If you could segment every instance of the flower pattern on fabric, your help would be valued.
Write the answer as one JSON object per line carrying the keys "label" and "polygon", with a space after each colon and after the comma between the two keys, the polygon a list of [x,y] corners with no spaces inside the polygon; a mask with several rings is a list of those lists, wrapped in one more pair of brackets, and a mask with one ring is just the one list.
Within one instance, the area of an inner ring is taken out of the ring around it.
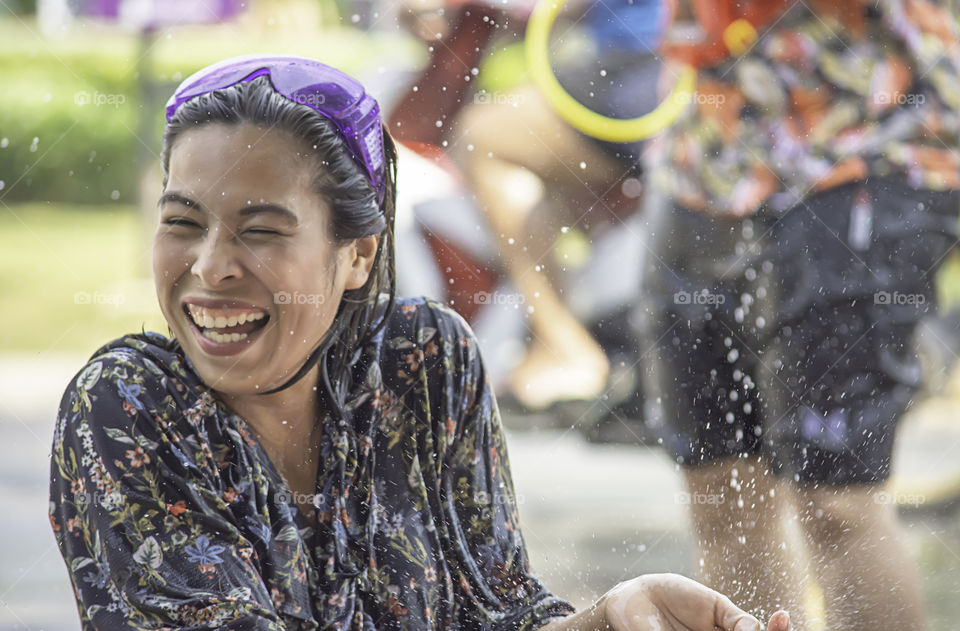
{"label": "flower pattern on fabric", "polygon": [[426,299],[401,299],[382,332],[365,348],[355,366],[344,420],[324,419],[320,470],[313,502],[318,524],[312,528],[281,477],[243,419],[229,411],[201,381],[176,342],[156,333],[128,335],[100,348],[65,390],[55,429],[51,462],[50,521],[71,578],[84,629],[222,629],[534,629],[573,609],[549,593],[530,570],[522,538],[499,415],[474,337],[464,320],[443,305]]}
{"label": "flower pattern on fabric", "polygon": [[715,216],[736,218],[752,214],[768,201],[780,210],[792,207],[809,194],[873,176],[904,175],[914,189],[960,190],[960,155],[956,149],[960,133],[960,47],[957,35],[957,19],[944,0],[883,0],[840,3],[830,0],[791,3],[744,55],[698,71],[696,95],[679,120],[654,141],[647,157],[652,186],[679,204]]}

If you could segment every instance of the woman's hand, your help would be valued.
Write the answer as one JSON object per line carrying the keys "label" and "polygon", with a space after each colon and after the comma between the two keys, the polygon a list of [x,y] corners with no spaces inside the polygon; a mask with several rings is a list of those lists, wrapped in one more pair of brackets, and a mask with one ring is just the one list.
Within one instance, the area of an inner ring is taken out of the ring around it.
{"label": "woman's hand", "polygon": [[[763,631],[763,627],[757,619],[737,607],[725,596],[690,579],[675,574],[656,574],[642,576],[620,584],[603,596],[596,605],[607,626],[615,631],[713,631],[720,629],[727,631]],[[789,615],[781,610],[772,616],[766,627],[766,631],[790,631]]]}

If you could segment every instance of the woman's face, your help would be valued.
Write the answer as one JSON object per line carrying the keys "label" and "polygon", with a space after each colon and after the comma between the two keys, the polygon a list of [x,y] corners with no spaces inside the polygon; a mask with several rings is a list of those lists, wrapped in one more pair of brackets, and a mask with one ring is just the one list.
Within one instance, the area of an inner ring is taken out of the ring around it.
{"label": "woman's face", "polygon": [[373,236],[337,246],[330,231],[330,210],[313,188],[315,161],[297,152],[301,145],[286,133],[245,124],[235,125],[209,124],[181,133],[171,150],[168,182],[159,203],[160,216],[153,247],[153,269],[160,307],[173,333],[205,383],[218,391],[235,395],[264,392],[282,384],[298,369],[331,326],[344,290],[362,287],[369,273],[377,243]]}

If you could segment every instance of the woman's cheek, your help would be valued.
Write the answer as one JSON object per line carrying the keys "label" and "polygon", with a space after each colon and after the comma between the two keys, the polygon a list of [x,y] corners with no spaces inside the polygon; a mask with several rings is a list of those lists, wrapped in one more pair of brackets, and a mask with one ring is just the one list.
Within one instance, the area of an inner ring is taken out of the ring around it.
{"label": "woman's cheek", "polygon": [[190,264],[187,259],[188,249],[168,235],[156,235],[153,251],[153,269],[156,292],[162,313],[169,321],[172,315],[172,311],[175,307],[174,302],[176,289],[180,280],[184,274],[189,272]]}

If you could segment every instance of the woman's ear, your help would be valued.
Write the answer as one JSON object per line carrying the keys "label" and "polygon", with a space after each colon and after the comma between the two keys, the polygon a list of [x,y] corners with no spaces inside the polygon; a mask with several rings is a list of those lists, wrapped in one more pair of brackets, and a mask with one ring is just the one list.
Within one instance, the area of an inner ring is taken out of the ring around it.
{"label": "woman's ear", "polygon": [[347,262],[348,266],[346,282],[344,286],[345,290],[359,289],[366,283],[376,258],[380,235],[373,235],[355,239],[348,245]]}

